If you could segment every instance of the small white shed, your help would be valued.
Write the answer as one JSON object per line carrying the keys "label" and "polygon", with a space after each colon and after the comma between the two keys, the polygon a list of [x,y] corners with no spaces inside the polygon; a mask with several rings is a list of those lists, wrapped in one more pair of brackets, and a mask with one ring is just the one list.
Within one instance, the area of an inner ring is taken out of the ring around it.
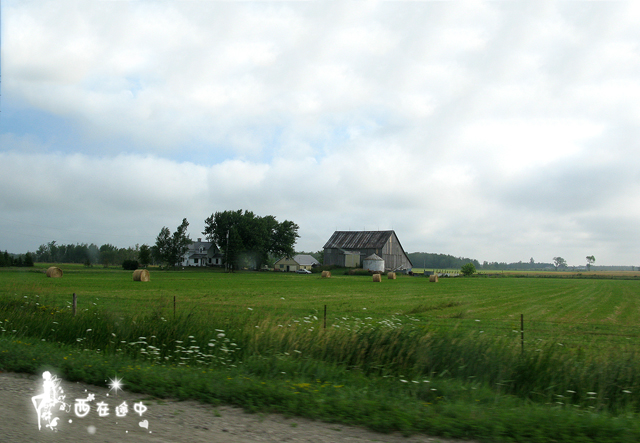
{"label": "small white shed", "polygon": [[375,272],[379,272],[384,273],[384,260],[376,254],[372,254],[363,260],[363,268]]}

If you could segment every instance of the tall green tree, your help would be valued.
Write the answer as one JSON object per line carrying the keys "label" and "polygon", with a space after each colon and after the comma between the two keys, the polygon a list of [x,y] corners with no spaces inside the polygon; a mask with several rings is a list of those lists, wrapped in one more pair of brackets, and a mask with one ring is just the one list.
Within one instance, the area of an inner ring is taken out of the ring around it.
{"label": "tall green tree", "polygon": [[140,246],[138,253],[138,259],[139,263],[143,266],[147,266],[151,261],[152,260],[151,249],[147,244],[144,244]]}
{"label": "tall green tree", "polygon": [[595,262],[595,257],[592,255],[586,257],[587,263],[587,270],[590,271],[591,265],[592,264]]}
{"label": "tall green tree", "polygon": [[214,242],[223,253],[225,257],[225,263],[232,268],[238,268],[244,265],[260,268],[262,264],[266,262],[271,255],[280,257],[294,255],[294,243],[298,237],[298,225],[288,220],[279,223],[273,215],[261,217],[250,211],[237,210],[231,211],[216,212],[205,220],[205,229],[202,233],[210,241]]}
{"label": "tall green tree", "polygon": [[34,265],[33,257],[30,251],[25,254],[25,258],[23,264],[23,265],[27,267],[33,267]]}
{"label": "tall green tree", "polygon": [[156,239],[156,243],[153,249],[154,255],[160,262],[164,263],[168,266],[176,266],[181,262],[183,257],[192,241],[186,232],[189,224],[185,217],[181,224],[172,235],[168,227],[163,227]]}

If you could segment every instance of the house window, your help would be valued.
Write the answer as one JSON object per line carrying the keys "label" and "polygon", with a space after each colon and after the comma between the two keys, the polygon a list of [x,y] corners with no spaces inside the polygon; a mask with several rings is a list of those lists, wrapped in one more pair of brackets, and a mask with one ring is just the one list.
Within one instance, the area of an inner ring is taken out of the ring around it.
{"label": "house window", "polygon": [[283,269],[285,267],[283,266],[285,265],[281,264],[279,265],[280,269]]}
{"label": "house window", "polygon": [[193,261],[194,259],[194,264],[197,264],[198,262],[198,258],[194,258]]}

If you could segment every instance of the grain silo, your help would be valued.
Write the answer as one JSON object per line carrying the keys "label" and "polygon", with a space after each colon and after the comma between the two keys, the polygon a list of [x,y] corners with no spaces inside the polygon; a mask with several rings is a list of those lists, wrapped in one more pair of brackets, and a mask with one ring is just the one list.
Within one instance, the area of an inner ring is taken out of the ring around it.
{"label": "grain silo", "polygon": [[385,268],[384,267],[384,260],[376,254],[372,254],[363,260],[363,268],[373,272],[378,272],[383,273]]}

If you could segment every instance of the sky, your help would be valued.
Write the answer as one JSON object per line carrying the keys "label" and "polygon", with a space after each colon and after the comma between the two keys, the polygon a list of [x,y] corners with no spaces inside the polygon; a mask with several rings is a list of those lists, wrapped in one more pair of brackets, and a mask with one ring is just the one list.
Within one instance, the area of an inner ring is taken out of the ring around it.
{"label": "sky", "polygon": [[243,209],[299,224],[298,251],[319,251],[335,230],[395,230],[405,251],[443,253],[491,262],[550,261],[560,255],[571,265],[585,265],[587,256],[595,255],[597,265],[640,265],[640,5],[636,2],[373,2],[289,2],[4,0],[1,5],[0,191],[0,249],[16,253],[36,250],[42,243],[153,244],[163,225],[173,230],[187,217],[191,239],[203,238],[204,219],[218,211]]}

